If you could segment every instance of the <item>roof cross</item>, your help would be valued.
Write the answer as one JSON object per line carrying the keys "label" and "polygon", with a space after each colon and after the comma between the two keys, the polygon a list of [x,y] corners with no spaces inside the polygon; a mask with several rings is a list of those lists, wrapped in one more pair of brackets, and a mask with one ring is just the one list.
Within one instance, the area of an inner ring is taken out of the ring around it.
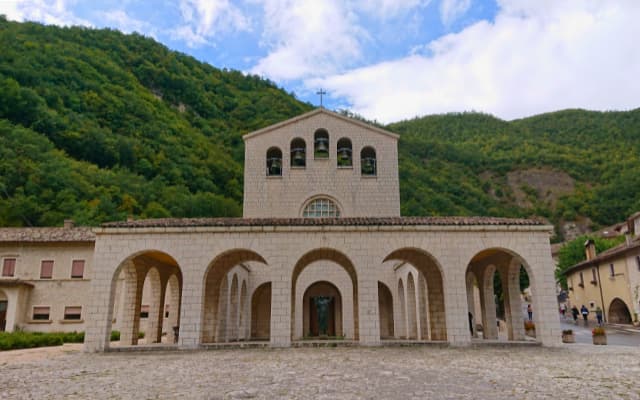
{"label": "roof cross", "polygon": [[323,95],[325,95],[328,93],[321,88],[316,94],[320,96],[320,107],[323,108]]}

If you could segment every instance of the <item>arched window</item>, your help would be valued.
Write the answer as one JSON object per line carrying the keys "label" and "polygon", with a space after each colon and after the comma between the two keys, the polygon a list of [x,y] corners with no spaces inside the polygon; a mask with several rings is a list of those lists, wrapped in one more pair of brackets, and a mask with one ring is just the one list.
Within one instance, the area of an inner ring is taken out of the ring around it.
{"label": "arched window", "polygon": [[314,135],[314,158],[318,159],[319,158],[329,158],[329,135],[327,130],[323,129],[317,129]]}
{"label": "arched window", "polygon": [[376,154],[375,150],[371,147],[364,147],[361,152],[361,174],[364,176],[377,176],[377,165]]}
{"label": "arched window", "polygon": [[308,218],[333,217],[340,217],[340,211],[337,205],[331,200],[327,198],[316,198],[307,204],[303,212],[303,217]]}
{"label": "arched window", "polygon": [[291,167],[306,167],[306,144],[304,140],[300,138],[296,138],[291,141],[290,150],[290,163]]}
{"label": "arched window", "polygon": [[280,149],[276,147],[272,147],[267,150],[266,156],[266,172],[267,176],[282,176],[282,153]]}
{"label": "arched window", "polygon": [[352,160],[352,146],[351,141],[347,138],[341,138],[337,143],[337,163],[338,167],[350,167],[353,165]]}

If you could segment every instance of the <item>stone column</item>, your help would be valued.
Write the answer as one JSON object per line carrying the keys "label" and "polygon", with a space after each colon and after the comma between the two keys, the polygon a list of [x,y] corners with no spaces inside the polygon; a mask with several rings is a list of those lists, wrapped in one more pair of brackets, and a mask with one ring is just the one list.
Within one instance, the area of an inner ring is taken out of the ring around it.
{"label": "stone column", "polygon": [[123,307],[123,319],[121,323],[120,340],[120,345],[136,345],[138,342],[138,338],[142,295],[144,283],[144,278],[148,268],[134,265],[133,261],[129,261],[124,267],[125,281],[124,289],[125,291]]}
{"label": "stone column", "polygon": [[[378,295],[378,284],[373,274],[367,274],[362,272],[358,274],[358,278],[356,284],[358,286],[352,289],[358,293],[358,324],[359,344],[367,346],[375,346],[380,345],[379,307]],[[366,260],[363,265],[372,265],[367,263],[374,261]]]}
{"label": "stone column", "polygon": [[203,313],[203,274],[204,268],[198,265],[181,265],[183,274],[183,287],[181,293],[180,323],[178,344],[181,349],[190,349],[199,347],[201,343],[201,328]]}
{"label": "stone column", "polygon": [[489,265],[484,267],[482,272],[480,275],[480,298],[482,313],[483,334],[483,338],[493,340],[498,339],[498,335],[496,310],[494,296],[493,278],[495,271],[495,266]]}
{"label": "stone column", "polygon": [[292,326],[291,305],[292,297],[290,276],[278,276],[274,274],[272,285],[271,312],[270,343],[272,347],[289,347],[291,344]]}

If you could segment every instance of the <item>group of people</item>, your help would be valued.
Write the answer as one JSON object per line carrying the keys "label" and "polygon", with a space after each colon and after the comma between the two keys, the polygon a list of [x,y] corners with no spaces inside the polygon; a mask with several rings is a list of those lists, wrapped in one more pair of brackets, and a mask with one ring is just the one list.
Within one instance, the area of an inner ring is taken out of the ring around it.
{"label": "group of people", "polygon": [[[585,327],[588,322],[588,316],[590,312],[588,308],[583,304],[579,310],[575,304],[571,309],[571,313],[574,321],[577,325],[579,316],[582,315],[584,321]],[[594,309],[598,325],[603,325],[603,313],[601,308],[598,306]],[[566,311],[566,306],[564,303],[560,305],[560,312],[563,317],[565,317]]]}

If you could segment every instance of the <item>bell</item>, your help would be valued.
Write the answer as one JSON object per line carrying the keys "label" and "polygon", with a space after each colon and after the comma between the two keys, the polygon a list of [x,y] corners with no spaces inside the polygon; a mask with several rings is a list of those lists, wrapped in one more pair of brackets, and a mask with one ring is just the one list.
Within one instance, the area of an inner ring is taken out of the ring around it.
{"label": "bell", "polygon": [[316,141],[316,151],[319,152],[328,152],[327,141],[327,139],[323,138],[317,138]]}
{"label": "bell", "polygon": [[350,157],[351,149],[348,148],[348,147],[344,147],[340,149],[340,157],[344,160],[348,160],[352,157]]}
{"label": "bell", "polygon": [[364,158],[362,161],[362,172],[367,175],[374,175],[375,173],[375,159],[373,158]]}
{"label": "bell", "polygon": [[294,149],[294,153],[293,158],[294,162],[297,164],[303,163],[305,161],[305,157],[304,153],[302,149]]}
{"label": "bell", "polygon": [[270,176],[271,175],[280,175],[281,173],[281,160],[278,158],[273,158],[269,167]]}

